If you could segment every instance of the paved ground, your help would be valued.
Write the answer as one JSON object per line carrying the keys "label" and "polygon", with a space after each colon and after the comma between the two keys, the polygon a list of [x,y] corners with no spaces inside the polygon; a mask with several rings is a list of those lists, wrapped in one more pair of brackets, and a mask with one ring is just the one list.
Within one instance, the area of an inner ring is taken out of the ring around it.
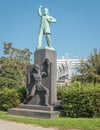
{"label": "paved ground", "polygon": [[1,120],[0,121],[0,130],[58,130],[54,128],[44,128],[39,126],[35,126],[27,124],[19,123],[9,121]]}

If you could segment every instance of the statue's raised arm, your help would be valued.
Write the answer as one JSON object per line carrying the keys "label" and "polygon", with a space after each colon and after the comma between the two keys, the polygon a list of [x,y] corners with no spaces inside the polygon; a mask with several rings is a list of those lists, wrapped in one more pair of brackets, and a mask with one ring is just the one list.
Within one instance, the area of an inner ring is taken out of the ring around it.
{"label": "statue's raised arm", "polygon": [[42,5],[40,5],[38,11],[39,16],[42,16],[42,10],[41,12]]}

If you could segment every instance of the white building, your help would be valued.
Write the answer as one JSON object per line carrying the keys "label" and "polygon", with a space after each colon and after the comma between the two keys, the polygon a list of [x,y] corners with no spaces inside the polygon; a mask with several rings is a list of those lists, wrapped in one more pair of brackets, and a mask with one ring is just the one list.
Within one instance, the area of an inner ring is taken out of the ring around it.
{"label": "white building", "polygon": [[75,73],[76,67],[78,67],[80,64],[82,59],[78,58],[68,58],[63,56],[62,58],[58,58],[57,61],[57,78],[58,82],[63,82],[61,83],[65,82],[63,83],[67,82],[69,84],[71,80],[72,74]]}

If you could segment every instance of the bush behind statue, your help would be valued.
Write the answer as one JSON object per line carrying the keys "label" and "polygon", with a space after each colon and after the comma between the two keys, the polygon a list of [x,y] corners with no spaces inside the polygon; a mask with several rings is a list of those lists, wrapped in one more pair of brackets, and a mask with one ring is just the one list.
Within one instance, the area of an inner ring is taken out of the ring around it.
{"label": "bush behind statue", "polygon": [[21,101],[26,97],[24,97],[25,95],[25,89],[26,88],[22,87],[17,88],[19,87],[14,87],[10,89],[11,88],[5,87],[3,88],[1,88],[0,91],[0,110],[6,111],[7,110],[10,108],[15,107],[17,107]]}
{"label": "bush behind statue", "polygon": [[79,82],[74,82],[71,86],[67,87],[59,87],[58,90],[58,99],[62,101],[61,102],[63,106],[63,111],[61,112],[61,116],[66,117],[100,117],[100,84],[92,85],[94,84],[87,84],[83,85]]}

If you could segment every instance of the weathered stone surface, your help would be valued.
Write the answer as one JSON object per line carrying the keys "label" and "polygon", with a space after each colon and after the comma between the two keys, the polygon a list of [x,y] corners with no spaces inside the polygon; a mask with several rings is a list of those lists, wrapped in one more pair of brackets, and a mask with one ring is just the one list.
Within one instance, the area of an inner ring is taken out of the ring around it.
{"label": "weathered stone surface", "polygon": [[49,89],[49,102],[48,100],[49,104],[50,105],[51,105],[55,103],[56,101],[57,103],[57,94],[56,79],[56,58],[57,60],[56,52],[54,50],[44,49],[39,49],[41,50],[36,50],[34,54],[34,64],[39,64],[42,71],[43,67],[43,64],[46,58],[47,59],[48,59],[50,63],[50,69],[48,73],[48,76],[42,80],[42,82],[44,85],[45,86]]}
{"label": "weathered stone surface", "polygon": [[60,113],[57,111],[51,111],[37,110],[28,109],[16,108],[11,108],[13,109],[9,109],[8,112],[10,115],[23,116],[27,117],[40,118],[52,118],[58,115]]}
{"label": "weathered stone surface", "polygon": [[52,106],[47,106],[35,105],[25,104],[21,104],[20,103],[19,108],[26,109],[38,110],[49,111],[53,111],[54,109],[54,107]]}

